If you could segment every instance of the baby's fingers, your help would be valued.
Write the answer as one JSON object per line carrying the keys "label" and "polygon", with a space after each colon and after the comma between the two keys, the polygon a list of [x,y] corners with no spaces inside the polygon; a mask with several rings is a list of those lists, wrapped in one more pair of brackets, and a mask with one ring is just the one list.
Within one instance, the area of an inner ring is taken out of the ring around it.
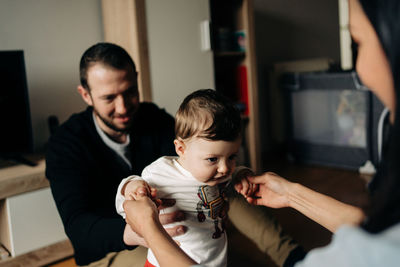
{"label": "baby's fingers", "polygon": [[259,190],[259,185],[257,184],[250,183],[252,184],[250,184],[251,186],[250,192],[248,192],[248,195],[252,196],[253,195]]}
{"label": "baby's fingers", "polygon": [[244,196],[247,196],[249,192],[250,187],[251,183],[250,185],[247,181],[243,180],[241,184],[242,184],[242,189],[240,193]]}
{"label": "baby's fingers", "polygon": [[234,185],[235,190],[239,193],[241,193],[241,191],[243,187],[241,183],[238,183]]}
{"label": "baby's fingers", "polygon": [[143,186],[139,187],[138,187],[135,192],[129,192],[126,198],[128,199],[126,200],[137,200],[141,197],[146,196],[150,196],[150,193],[147,187]]}

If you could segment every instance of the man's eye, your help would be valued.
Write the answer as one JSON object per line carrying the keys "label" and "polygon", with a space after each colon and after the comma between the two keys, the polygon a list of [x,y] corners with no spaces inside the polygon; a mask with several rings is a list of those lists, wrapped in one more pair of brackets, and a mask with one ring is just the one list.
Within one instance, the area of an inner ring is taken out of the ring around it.
{"label": "man's eye", "polygon": [[111,95],[110,96],[106,96],[102,97],[103,100],[109,102],[113,101],[115,97]]}
{"label": "man's eye", "polygon": [[133,88],[125,92],[125,96],[128,97],[136,97],[138,96],[138,92],[137,88],[133,89]]}
{"label": "man's eye", "polygon": [[206,160],[212,163],[216,162],[218,159],[215,157],[211,157],[213,158],[209,158]]}
{"label": "man's eye", "polygon": [[232,154],[229,158],[229,160],[236,160],[237,159],[237,155],[235,153],[233,156]]}

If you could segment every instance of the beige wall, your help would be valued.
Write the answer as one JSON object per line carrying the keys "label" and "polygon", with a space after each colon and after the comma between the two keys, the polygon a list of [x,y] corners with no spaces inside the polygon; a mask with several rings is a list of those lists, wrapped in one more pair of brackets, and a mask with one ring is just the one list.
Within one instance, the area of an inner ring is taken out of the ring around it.
{"label": "beige wall", "polygon": [[69,115],[82,109],[84,105],[76,91],[76,87],[79,82],[78,67],[80,57],[84,50],[94,43],[103,40],[100,0],[0,0],[0,50],[24,50],[29,92],[35,146],[35,150],[43,150],[49,134],[47,123],[47,116],[56,114],[61,122],[67,119]]}
{"label": "beige wall", "polygon": [[203,88],[214,88],[214,81],[212,51],[201,51],[201,45],[200,22],[210,18],[208,0],[146,0],[146,10],[148,34],[150,66],[152,90],[152,100],[161,107],[166,109],[171,115],[174,115],[185,96],[195,90]]}

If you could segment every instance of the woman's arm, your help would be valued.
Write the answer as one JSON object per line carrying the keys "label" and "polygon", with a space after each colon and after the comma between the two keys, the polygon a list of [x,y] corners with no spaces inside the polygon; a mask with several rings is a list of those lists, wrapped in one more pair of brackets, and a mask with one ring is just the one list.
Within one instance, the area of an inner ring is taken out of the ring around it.
{"label": "woman's arm", "polygon": [[290,207],[295,209],[316,222],[320,224],[334,233],[342,224],[358,225],[362,222],[365,216],[361,209],[341,202],[312,190],[300,184],[290,182],[274,173],[268,172],[260,176],[252,177],[248,178],[251,183],[259,184],[259,188],[254,197],[248,197],[247,200],[251,203],[259,205],[263,205],[274,208]]}
{"label": "woman's arm", "polygon": [[123,205],[126,215],[126,220],[133,230],[144,238],[149,247],[153,252],[158,261],[161,266],[187,267],[197,264],[182,251],[176,243],[168,234],[164,229],[160,222],[157,208],[153,201],[146,196],[141,196],[135,200],[125,201]]}

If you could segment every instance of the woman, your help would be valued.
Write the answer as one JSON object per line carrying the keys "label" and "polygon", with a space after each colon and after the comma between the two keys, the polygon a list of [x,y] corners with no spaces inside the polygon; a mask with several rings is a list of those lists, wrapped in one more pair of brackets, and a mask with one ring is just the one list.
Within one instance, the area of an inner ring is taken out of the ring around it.
{"label": "woman", "polygon": [[[390,120],[392,125],[388,142],[384,147],[384,153],[381,165],[378,170],[376,188],[371,194],[371,203],[369,209],[365,213],[359,209],[342,203],[331,198],[313,191],[301,185],[292,183],[273,173],[267,173],[258,177],[249,178],[250,182],[259,185],[255,197],[249,196],[248,201],[258,205],[263,205],[275,208],[286,207],[292,207],[336,233],[331,244],[323,248],[312,250],[303,261],[295,266],[396,266],[400,261],[400,118],[399,110],[396,106],[400,97],[400,22],[399,18],[400,10],[400,0],[349,0],[350,14],[350,29],[353,39],[358,45],[358,56],[356,64],[357,71],[364,84],[373,91],[390,111]],[[165,232],[158,220],[156,207],[146,196],[138,201],[125,202],[125,208],[128,215],[127,221],[138,233],[142,234],[159,259],[162,266],[189,266],[195,263],[186,256]],[[240,192],[245,194],[248,188],[236,188]]]}

